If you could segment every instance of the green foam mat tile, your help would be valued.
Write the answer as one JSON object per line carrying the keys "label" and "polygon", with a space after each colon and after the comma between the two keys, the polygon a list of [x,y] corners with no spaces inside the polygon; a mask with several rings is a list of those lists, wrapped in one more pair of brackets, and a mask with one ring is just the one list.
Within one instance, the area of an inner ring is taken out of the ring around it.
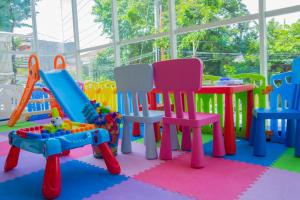
{"label": "green foam mat tile", "polygon": [[0,126],[0,132],[6,132],[16,130],[23,128],[32,127],[30,126],[35,126],[38,124],[34,123],[25,121],[26,122],[20,122],[16,123],[13,127],[8,127],[10,126],[4,125]]}
{"label": "green foam mat tile", "polygon": [[282,169],[294,172],[300,173],[300,158],[295,157],[294,154],[294,149],[292,148],[290,148],[286,150],[282,155],[272,166],[272,167],[280,169]]}
{"label": "green foam mat tile", "polygon": [[[203,144],[207,143],[211,141],[212,141],[213,137],[211,134],[202,134],[202,140]],[[178,133],[177,136],[178,136],[179,144],[181,145],[182,138],[182,134],[180,133]],[[134,141],[134,142],[138,142],[139,143],[144,144],[144,138],[140,138],[140,139]],[[157,146],[159,147],[161,142],[160,140],[158,143],[157,141]]]}

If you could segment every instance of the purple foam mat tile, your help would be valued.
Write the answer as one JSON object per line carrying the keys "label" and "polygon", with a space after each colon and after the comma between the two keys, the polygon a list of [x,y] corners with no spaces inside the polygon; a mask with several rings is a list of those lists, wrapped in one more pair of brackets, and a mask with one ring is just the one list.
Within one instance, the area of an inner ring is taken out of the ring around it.
{"label": "purple foam mat tile", "polygon": [[144,183],[134,179],[130,179],[126,181],[125,181],[97,194],[95,194],[90,197],[85,199],[86,200],[95,200],[99,199],[104,200],[114,200],[133,199],[137,199],[150,200],[154,199],[159,200],[187,200],[192,199],[185,196],[180,195],[180,194],[161,189],[152,185]]}
{"label": "purple foam mat tile", "polygon": [[8,137],[3,135],[0,135],[0,142],[8,140]]}
{"label": "purple foam mat tile", "polygon": [[283,170],[278,169],[270,168],[267,172],[262,175],[252,186],[240,196],[240,200],[255,200],[259,199],[268,200],[300,200],[300,192],[299,188],[300,182],[300,174]]}
{"label": "purple foam mat tile", "polygon": [[[44,170],[46,163],[46,159],[43,155],[37,154],[32,153],[24,151],[21,150],[17,167],[10,171],[6,172],[3,171],[5,163],[6,157],[7,156],[0,156],[0,183],[3,182],[34,172],[41,170]],[[67,157],[61,157],[60,159],[60,163],[64,163],[69,161],[73,159],[72,158],[65,156]]]}
{"label": "purple foam mat tile", "polygon": [[[139,173],[156,166],[164,162],[164,161],[158,159],[152,160],[147,160],[145,157],[145,148],[143,144],[136,143],[132,143],[132,153],[128,154],[122,154],[119,148],[118,156],[116,157],[121,167],[121,174],[128,176],[133,176],[139,174]],[[94,155],[89,155],[89,156],[78,158],[76,159],[82,161],[95,166],[102,168],[106,168],[104,161],[101,159],[97,159],[92,156]]]}
{"label": "purple foam mat tile", "polygon": [[40,124],[49,124],[51,120],[51,118],[48,118],[44,119],[32,121],[35,123]]}
{"label": "purple foam mat tile", "polygon": [[9,131],[7,132],[0,132],[0,137],[8,137]]}

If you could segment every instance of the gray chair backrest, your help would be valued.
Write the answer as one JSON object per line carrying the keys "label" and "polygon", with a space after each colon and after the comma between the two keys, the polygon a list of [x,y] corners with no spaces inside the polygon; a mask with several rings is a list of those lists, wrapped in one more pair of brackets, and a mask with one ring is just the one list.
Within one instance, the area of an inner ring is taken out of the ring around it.
{"label": "gray chair backrest", "polygon": [[149,116],[148,103],[147,92],[153,89],[153,70],[151,65],[145,64],[138,64],[134,65],[129,65],[115,68],[114,73],[115,78],[117,86],[117,90],[122,93],[124,110],[125,110],[125,115],[129,115],[129,97],[128,93],[131,93],[132,100],[133,112],[135,116],[139,116],[139,111],[138,104],[140,98],[141,100],[142,108],[143,112],[143,116],[147,117]]}

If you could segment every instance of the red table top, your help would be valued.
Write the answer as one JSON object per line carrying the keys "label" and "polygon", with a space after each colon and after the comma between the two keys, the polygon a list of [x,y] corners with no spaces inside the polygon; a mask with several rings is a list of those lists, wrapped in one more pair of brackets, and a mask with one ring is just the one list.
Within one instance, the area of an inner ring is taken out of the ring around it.
{"label": "red table top", "polygon": [[[237,85],[219,86],[214,86],[216,85],[208,86],[202,86],[202,88],[195,93],[204,94],[230,94],[242,92],[250,91],[254,89],[254,85],[250,84],[246,84],[244,85]],[[162,92],[156,89],[154,89],[150,92],[159,93],[161,93]]]}

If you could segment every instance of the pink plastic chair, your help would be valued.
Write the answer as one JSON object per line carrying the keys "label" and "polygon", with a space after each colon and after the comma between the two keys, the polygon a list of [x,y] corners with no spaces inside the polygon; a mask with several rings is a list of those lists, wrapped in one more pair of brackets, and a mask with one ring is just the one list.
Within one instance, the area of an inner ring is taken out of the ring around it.
{"label": "pink plastic chair", "polygon": [[[160,158],[163,160],[172,160],[170,129],[170,125],[179,125],[185,127],[186,131],[188,128],[188,134],[183,134],[183,143],[190,143],[192,148],[191,166],[194,168],[200,168],[204,166],[204,155],[202,142],[201,129],[202,126],[213,123],[214,127],[213,136],[213,155],[217,157],[221,157],[225,155],[224,143],[220,125],[220,115],[216,114],[196,113],[194,98],[194,91],[201,89],[202,85],[203,65],[201,60],[194,58],[190,59],[180,59],[157,62],[153,64],[154,72],[154,82],[157,89],[162,91],[165,107],[165,117],[163,117],[163,127],[162,142],[160,152]],[[174,92],[176,114],[171,112],[169,92]],[[187,95],[188,103],[188,113],[184,112],[183,109],[181,94],[184,93]],[[190,128],[193,128],[193,141],[191,142]]]}

